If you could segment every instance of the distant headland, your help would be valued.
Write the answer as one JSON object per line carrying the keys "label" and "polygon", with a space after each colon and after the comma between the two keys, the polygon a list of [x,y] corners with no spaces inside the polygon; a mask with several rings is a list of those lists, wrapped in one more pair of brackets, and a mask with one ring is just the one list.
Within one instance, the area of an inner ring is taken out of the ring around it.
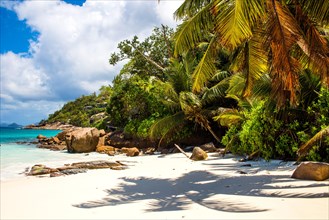
{"label": "distant headland", "polygon": [[0,127],[7,128],[22,128],[23,126],[24,125],[20,125],[16,123],[9,123],[11,124],[5,123],[0,123]]}
{"label": "distant headland", "polygon": [[68,129],[76,127],[72,125],[59,122],[56,122],[52,123],[41,123],[36,125],[34,124],[27,125],[22,128],[27,129],[43,129],[50,130],[48,129],[55,130],[68,130]]}

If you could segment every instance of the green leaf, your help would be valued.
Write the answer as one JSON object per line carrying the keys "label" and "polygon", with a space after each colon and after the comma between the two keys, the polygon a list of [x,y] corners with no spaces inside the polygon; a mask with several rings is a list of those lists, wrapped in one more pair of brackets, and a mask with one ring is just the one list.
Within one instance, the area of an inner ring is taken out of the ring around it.
{"label": "green leaf", "polygon": [[174,36],[175,42],[174,56],[177,56],[186,52],[190,49],[195,47],[204,40],[205,33],[209,33],[213,27],[212,16],[210,12],[209,14],[212,4],[208,4],[208,5],[201,9],[192,17],[185,21],[180,25],[178,27],[176,32]]}
{"label": "green leaf", "polygon": [[229,0],[231,1],[223,0],[217,0],[214,4],[213,12],[215,16],[216,27],[215,28],[217,33],[221,35],[221,43],[229,48],[234,49],[240,45],[244,41],[248,39],[252,36],[252,29],[255,23],[263,16],[265,11],[263,1],[259,0]]}
{"label": "green leaf", "polygon": [[234,125],[238,124],[244,120],[244,115],[237,110],[235,109],[225,109],[220,115],[213,117],[214,120],[219,122],[222,126],[229,127],[233,126]]}
{"label": "green leaf", "polygon": [[211,40],[208,45],[207,49],[204,54],[194,71],[192,76],[193,80],[192,91],[196,93],[200,92],[207,82],[212,78],[216,71],[215,61],[214,58],[216,50],[216,36],[213,36]]}

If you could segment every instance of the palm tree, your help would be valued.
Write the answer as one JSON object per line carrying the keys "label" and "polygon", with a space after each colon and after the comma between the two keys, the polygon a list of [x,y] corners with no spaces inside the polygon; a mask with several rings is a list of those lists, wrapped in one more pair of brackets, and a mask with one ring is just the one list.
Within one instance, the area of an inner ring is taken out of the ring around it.
{"label": "palm tree", "polygon": [[215,74],[216,70],[214,63],[216,52],[220,49],[225,49],[233,53],[234,62],[231,67],[232,73],[244,73],[246,81],[243,96],[250,96],[250,92],[254,82],[264,73],[269,73],[272,84],[272,98],[276,100],[277,106],[282,107],[289,103],[294,107],[298,102],[298,94],[300,89],[299,76],[303,69],[309,69],[315,74],[321,77],[323,85],[329,86],[329,49],[328,45],[329,9],[329,2],[325,0],[311,1],[305,0],[185,0],[175,13],[176,18],[185,20],[175,33],[175,55],[181,54],[195,47],[209,35],[211,39],[203,56],[193,74],[193,92],[200,92],[209,79]]}
{"label": "palm tree", "polygon": [[219,142],[221,141],[212,128],[209,121],[212,117],[211,113],[214,111],[205,107],[210,102],[219,97],[225,98],[225,92],[228,87],[228,81],[224,79],[230,74],[223,71],[218,73],[214,78],[218,81],[223,81],[220,83],[216,83],[214,87],[205,90],[204,95],[193,93],[192,89],[193,85],[193,79],[191,73],[194,61],[192,58],[191,54],[186,54],[180,62],[172,58],[170,66],[167,70],[166,73],[168,80],[164,82],[159,80],[157,82],[161,88],[165,88],[161,99],[165,105],[172,109],[172,114],[165,117],[159,120],[151,127],[150,134],[152,139],[160,139],[159,146],[160,146],[163,140],[167,140],[173,137],[177,132],[190,124],[189,122],[199,125],[211,133],[214,138]]}

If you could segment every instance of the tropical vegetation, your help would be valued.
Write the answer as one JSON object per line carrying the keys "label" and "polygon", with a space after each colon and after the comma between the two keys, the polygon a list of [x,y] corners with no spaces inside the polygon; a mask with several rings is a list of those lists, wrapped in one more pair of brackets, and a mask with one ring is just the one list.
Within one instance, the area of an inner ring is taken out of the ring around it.
{"label": "tropical vegetation", "polygon": [[[131,39],[120,42],[118,46],[119,52],[110,55],[109,64],[114,65],[121,61],[128,60],[110,86],[103,87],[98,95],[83,96],[69,103],[49,117],[48,121],[61,121],[84,126],[96,126],[104,129],[108,125],[114,126],[135,138],[152,139],[161,147],[170,146],[174,143],[181,143],[188,138],[205,136],[209,137],[216,145],[236,154],[258,156],[268,159],[272,158],[329,161],[329,14],[329,2],[325,0],[310,1],[302,0],[185,0],[173,15],[182,22],[175,31],[165,26],[155,28],[150,36],[141,41],[136,35]],[[94,120],[89,120],[92,116],[103,112],[104,117]]]}
{"label": "tropical vegetation", "polygon": [[98,127],[102,127],[106,124],[106,120],[107,116],[104,113],[106,109],[108,101],[112,92],[112,88],[109,86],[102,86],[99,90],[99,94],[94,93],[90,95],[84,95],[80,97],[73,101],[67,103],[59,110],[49,115],[48,119],[40,122],[41,124],[46,123],[60,122],[63,123],[71,124],[75,126],[79,126],[86,127],[91,126]]}

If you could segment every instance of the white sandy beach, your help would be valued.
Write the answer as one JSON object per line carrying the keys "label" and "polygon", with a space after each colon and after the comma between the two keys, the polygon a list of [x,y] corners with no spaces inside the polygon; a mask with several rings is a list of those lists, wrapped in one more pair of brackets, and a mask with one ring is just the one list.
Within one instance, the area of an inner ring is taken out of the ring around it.
{"label": "white sandy beach", "polygon": [[[285,163],[278,163],[281,161],[263,162],[237,162],[237,159],[228,155],[224,159],[215,154],[210,154],[210,158],[206,161],[193,162],[181,154],[172,154],[170,155],[158,155],[129,158],[124,156],[108,157],[112,160],[118,160],[129,165],[127,170],[113,170],[107,169],[90,171],[81,174],[51,178],[47,177],[25,177],[1,182],[1,219],[329,219],[329,181],[305,181],[289,178],[296,167],[291,162]],[[244,164],[251,164],[251,166],[241,166]],[[242,175],[240,171],[247,173]]]}

